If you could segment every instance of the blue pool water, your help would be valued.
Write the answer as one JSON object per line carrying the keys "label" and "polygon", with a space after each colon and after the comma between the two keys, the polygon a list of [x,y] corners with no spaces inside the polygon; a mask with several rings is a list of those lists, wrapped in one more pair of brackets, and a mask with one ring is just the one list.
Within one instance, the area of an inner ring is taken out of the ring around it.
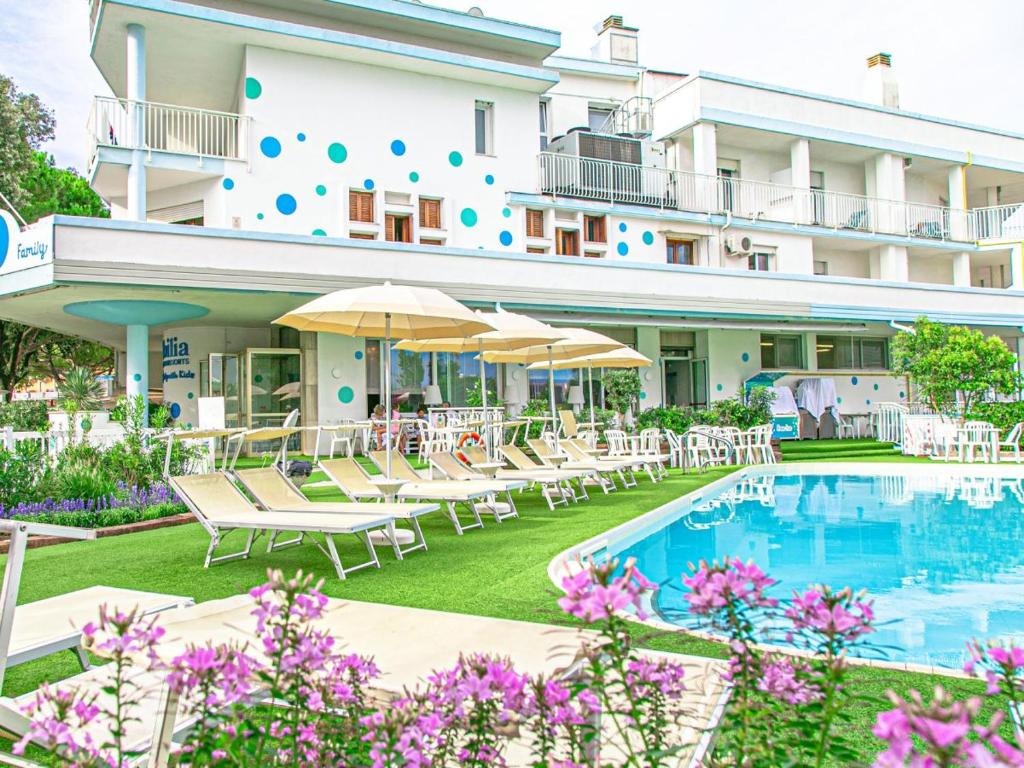
{"label": "blue pool water", "polygon": [[1017,479],[943,477],[941,467],[934,474],[868,477],[849,475],[752,475],[718,493],[676,510],[639,534],[607,547],[610,554],[618,558],[635,557],[643,574],[665,586],[658,592],[655,608],[662,619],[681,626],[698,626],[687,616],[681,577],[688,563],[730,557],[753,560],[780,582],[774,594],[782,599],[814,582],[869,589],[880,625],[874,642],[888,648],[882,658],[956,668],[963,662],[965,641],[977,637],[1024,641],[1024,482]]}

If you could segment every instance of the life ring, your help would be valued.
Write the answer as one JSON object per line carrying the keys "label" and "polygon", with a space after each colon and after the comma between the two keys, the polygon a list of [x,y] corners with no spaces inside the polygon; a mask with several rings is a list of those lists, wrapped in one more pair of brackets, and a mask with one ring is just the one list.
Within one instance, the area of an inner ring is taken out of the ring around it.
{"label": "life ring", "polygon": [[469,463],[469,461],[460,449],[470,442],[473,446],[478,446],[482,444],[481,436],[475,432],[466,432],[461,435],[457,445],[456,455],[459,460],[465,463]]}

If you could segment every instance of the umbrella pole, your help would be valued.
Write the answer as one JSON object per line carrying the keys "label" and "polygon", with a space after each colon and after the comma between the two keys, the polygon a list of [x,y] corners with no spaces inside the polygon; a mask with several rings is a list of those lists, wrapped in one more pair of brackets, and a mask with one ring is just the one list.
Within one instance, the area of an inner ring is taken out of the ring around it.
{"label": "umbrella pole", "polygon": [[490,445],[488,409],[486,382],[486,377],[485,362],[483,358],[483,340],[479,340],[479,354],[478,358],[479,362],[481,392],[483,413],[483,439],[485,450],[488,462],[491,458]]}
{"label": "umbrella pole", "polygon": [[594,401],[593,392],[592,361],[588,365],[588,377],[589,399],[591,415],[590,413],[590,428],[596,444],[596,407]]}
{"label": "umbrella pole", "polygon": [[385,358],[385,435],[384,445],[386,454],[386,466],[385,479],[390,481],[392,474],[391,439],[391,366],[390,339],[391,313],[385,313],[385,344],[384,348]]}
{"label": "umbrella pole", "polygon": [[547,348],[548,354],[549,388],[551,415],[552,433],[557,446],[558,437],[558,424],[556,414],[554,382],[553,365],[553,355],[552,346],[548,344]]}

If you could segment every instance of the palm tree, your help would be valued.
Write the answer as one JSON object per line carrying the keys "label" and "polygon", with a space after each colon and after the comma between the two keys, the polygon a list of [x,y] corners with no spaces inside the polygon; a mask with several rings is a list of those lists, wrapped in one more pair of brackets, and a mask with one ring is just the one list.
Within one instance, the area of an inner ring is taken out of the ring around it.
{"label": "palm tree", "polygon": [[[58,386],[58,395],[62,407],[68,415],[69,429],[73,436],[77,425],[77,414],[95,410],[100,407],[101,387],[92,370],[85,367],[75,367],[68,371]],[[87,427],[83,421],[82,427],[85,432]]]}

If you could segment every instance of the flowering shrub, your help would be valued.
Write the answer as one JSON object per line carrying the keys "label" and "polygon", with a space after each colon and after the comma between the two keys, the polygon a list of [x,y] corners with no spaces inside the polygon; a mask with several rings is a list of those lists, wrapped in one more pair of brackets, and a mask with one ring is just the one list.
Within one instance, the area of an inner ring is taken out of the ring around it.
{"label": "flowering shrub", "polygon": [[672,730],[684,688],[682,667],[664,659],[644,656],[631,646],[625,620],[617,611],[626,605],[639,606],[653,587],[630,563],[620,575],[613,563],[585,569],[565,582],[571,589],[562,606],[597,631],[581,648],[573,673],[557,677],[529,676],[516,670],[511,660],[483,655],[465,655],[451,668],[434,671],[422,685],[390,700],[373,686],[380,673],[372,659],[338,652],[334,638],[317,626],[328,601],[308,576],[285,579],[277,572],[253,592],[257,642],[247,645],[195,645],[174,656],[161,652],[159,623],[131,614],[102,614],[98,625],[85,627],[85,646],[112,659],[108,695],[90,695],[63,688],[43,688],[29,708],[32,729],[14,748],[22,754],[31,741],[47,746],[53,765],[124,766],[135,757],[129,725],[137,719],[141,696],[140,673],[159,673],[179,702],[179,711],[196,723],[174,757],[177,765],[288,766],[489,766],[506,764],[511,743],[532,754],[531,765],[577,767],[598,759],[600,730],[616,733],[613,760],[633,767],[660,764],[683,745],[672,742]]}
{"label": "flowering shrub", "polygon": [[[162,648],[159,621],[105,610],[84,632],[84,645],[109,659],[109,686],[102,693],[44,686],[28,709],[32,728],[14,749],[22,754],[30,741],[46,745],[52,765],[123,767],[136,758],[137,733],[152,730],[138,719],[144,681],[162,680],[178,701],[179,712],[195,724],[172,758],[179,766],[372,766],[503,766],[513,762],[544,768],[573,768],[592,765],[654,766],[672,764],[681,747],[676,730],[685,688],[681,665],[634,648],[625,611],[643,616],[656,589],[634,566],[613,561],[601,565],[590,563],[564,579],[560,608],[592,629],[579,650],[577,663],[562,676],[531,676],[516,669],[511,659],[475,654],[461,657],[453,667],[432,672],[421,685],[394,697],[375,684],[381,673],[372,659],[338,651],[335,638],[318,627],[329,601],[309,577],[283,578],[278,571],[253,592],[256,639],[248,645],[199,645],[171,654]],[[859,762],[850,725],[857,698],[848,680],[847,653],[869,643],[875,620],[869,600],[849,589],[811,588],[783,602],[768,593],[777,583],[752,563],[728,561],[697,566],[684,579],[690,611],[727,636],[731,654],[726,675],[733,689],[708,766],[846,765]],[[887,745],[875,758],[875,768],[969,766],[1024,768],[1024,749],[1007,736],[1000,713],[982,722],[982,698],[957,701],[939,687],[929,701],[914,691],[905,699],[891,694],[891,708],[879,714],[873,733]],[[1024,648],[972,642],[967,672],[987,678],[989,696],[1001,696],[1016,712],[1024,698]],[[778,632],[801,653],[769,649],[760,642]]]}
{"label": "flowering shrub", "polygon": [[22,502],[5,508],[0,504],[0,518],[28,520],[44,523],[85,527],[100,527],[168,516],[186,511],[184,506],[169,487],[162,483],[148,487],[127,486],[118,482],[116,492],[96,498],[53,499],[49,497],[37,502]]}

